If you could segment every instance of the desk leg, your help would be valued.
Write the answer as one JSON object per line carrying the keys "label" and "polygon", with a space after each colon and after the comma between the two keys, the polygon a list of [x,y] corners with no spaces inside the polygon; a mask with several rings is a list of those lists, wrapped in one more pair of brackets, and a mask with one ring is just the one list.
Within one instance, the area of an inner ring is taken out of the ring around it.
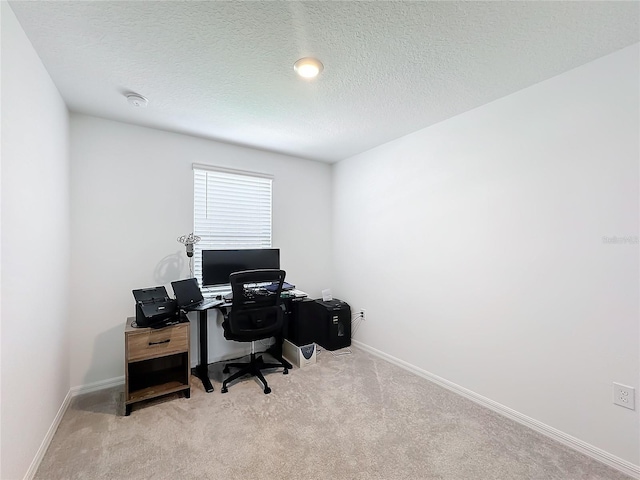
{"label": "desk leg", "polygon": [[200,361],[196,368],[196,374],[202,382],[206,392],[210,393],[214,390],[208,375],[208,325],[207,310],[198,311],[199,325],[200,355]]}
{"label": "desk leg", "polygon": [[294,367],[282,356],[282,347],[284,339],[283,335],[275,338],[275,344],[268,348],[267,351],[269,354],[279,361],[289,369],[291,369]]}

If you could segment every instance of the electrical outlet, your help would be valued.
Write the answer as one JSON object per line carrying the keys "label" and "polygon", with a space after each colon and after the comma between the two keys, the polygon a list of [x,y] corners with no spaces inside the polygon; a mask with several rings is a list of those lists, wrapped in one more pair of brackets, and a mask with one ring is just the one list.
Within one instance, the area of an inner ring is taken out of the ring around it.
{"label": "electrical outlet", "polygon": [[632,387],[620,384],[613,382],[614,390],[614,404],[616,404],[635,411],[635,389]]}
{"label": "electrical outlet", "polygon": [[362,320],[366,320],[366,310],[361,308],[360,311],[360,317]]}

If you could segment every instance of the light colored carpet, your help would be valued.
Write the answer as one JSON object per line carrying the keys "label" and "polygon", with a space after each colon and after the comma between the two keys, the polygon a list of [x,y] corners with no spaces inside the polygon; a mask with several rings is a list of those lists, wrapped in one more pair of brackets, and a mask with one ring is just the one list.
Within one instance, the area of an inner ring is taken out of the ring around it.
{"label": "light colored carpet", "polygon": [[193,377],[191,399],[172,396],[160,401],[134,406],[131,416],[123,416],[123,388],[114,388],[76,397],[68,409],[35,477],[39,479],[265,479],[287,480],[346,479],[531,480],[621,480],[629,477],[394,365],[355,348],[352,355],[335,356],[323,350],[316,365],[291,371],[288,376],[274,371],[266,376],[273,393],[265,395],[254,379],[244,379],[230,387],[227,394],[220,394],[221,366],[209,366],[216,391],[207,395],[198,379]]}

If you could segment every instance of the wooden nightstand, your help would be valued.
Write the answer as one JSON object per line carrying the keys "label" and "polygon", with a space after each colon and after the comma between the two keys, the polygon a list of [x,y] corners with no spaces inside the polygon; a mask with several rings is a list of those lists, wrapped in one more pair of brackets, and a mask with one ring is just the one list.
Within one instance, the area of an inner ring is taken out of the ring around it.
{"label": "wooden nightstand", "polygon": [[172,393],[183,391],[186,398],[190,398],[191,377],[190,372],[190,322],[182,323],[157,329],[132,327],[132,323],[135,319],[131,316],[127,321],[125,332],[125,415],[130,415],[132,404],[141,401]]}

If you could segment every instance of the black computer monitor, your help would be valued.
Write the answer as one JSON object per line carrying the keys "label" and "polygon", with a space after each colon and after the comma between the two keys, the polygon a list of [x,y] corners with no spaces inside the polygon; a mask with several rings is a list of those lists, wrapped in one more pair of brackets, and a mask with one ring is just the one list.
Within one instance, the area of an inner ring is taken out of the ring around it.
{"label": "black computer monitor", "polygon": [[269,248],[265,249],[214,250],[202,250],[202,285],[207,286],[228,284],[230,274],[238,271],[260,269],[280,269],[280,253],[279,249]]}

